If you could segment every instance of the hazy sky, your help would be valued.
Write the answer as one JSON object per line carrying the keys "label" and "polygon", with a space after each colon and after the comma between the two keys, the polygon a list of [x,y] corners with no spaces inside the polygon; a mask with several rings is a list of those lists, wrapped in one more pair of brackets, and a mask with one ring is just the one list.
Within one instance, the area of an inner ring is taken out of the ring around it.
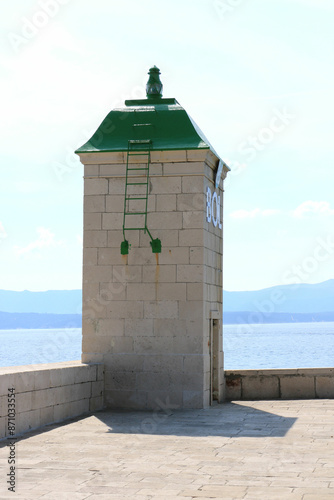
{"label": "hazy sky", "polygon": [[23,290],[72,289],[81,287],[82,217],[82,165],[72,152],[87,140],[110,110],[128,98],[143,97],[148,69],[155,64],[161,69],[165,97],[175,97],[198,124],[220,155],[233,168],[225,185],[224,234],[224,288],[228,290],[249,290],[293,282],[320,282],[334,277],[334,143],[333,139],[334,45],[334,2],[330,0],[127,0],[17,0],[2,4],[0,61],[1,83],[1,105],[0,264],[0,289]]}

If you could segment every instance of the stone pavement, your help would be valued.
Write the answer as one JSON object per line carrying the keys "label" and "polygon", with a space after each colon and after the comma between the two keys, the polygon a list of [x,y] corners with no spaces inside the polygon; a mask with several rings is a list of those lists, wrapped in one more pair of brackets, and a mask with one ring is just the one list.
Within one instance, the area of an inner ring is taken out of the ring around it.
{"label": "stone pavement", "polygon": [[228,499],[289,499],[318,500],[334,498],[334,400],[310,400],[288,401],[230,402],[203,410],[170,410],[166,404],[160,413],[147,412],[103,411],[59,425],[48,426],[41,431],[28,433],[16,442],[17,476],[15,493],[7,491],[6,475],[9,471],[7,460],[9,449],[6,441],[1,442],[0,455],[0,499],[96,500],[123,499],[153,500]]}

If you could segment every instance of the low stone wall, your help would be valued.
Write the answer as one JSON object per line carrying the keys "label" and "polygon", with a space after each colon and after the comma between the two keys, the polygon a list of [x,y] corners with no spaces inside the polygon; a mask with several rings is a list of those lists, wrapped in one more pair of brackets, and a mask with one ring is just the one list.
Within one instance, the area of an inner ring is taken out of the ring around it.
{"label": "low stone wall", "polygon": [[103,364],[84,364],[79,361],[35,365],[19,366],[0,368],[0,439],[9,436],[8,423],[8,410],[15,411],[15,434],[19,434],[53,423],[103,408],[104,373]]}
{"label": "low stone wall", "polygon": [[226,381],[225,396],[225,400],[258,400],[281,399],[307,399],[324,398],[322,399],[334,398],[334,368],[312,368],[308,369],[277,369],[225,371],[225,383]]}

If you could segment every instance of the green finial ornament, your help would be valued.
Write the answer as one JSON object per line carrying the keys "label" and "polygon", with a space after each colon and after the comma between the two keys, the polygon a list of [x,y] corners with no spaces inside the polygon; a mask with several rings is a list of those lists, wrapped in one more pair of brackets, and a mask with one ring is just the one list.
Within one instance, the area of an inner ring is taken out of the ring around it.
{"label": "green finial ornament", "polygon": [[160,69],[155,66],[149,69],[149,79],[147,83],[146,88],[147,98],[150,99],[157,98],[161,98],[162,96],[162,92],[163,86],[160,80]]}

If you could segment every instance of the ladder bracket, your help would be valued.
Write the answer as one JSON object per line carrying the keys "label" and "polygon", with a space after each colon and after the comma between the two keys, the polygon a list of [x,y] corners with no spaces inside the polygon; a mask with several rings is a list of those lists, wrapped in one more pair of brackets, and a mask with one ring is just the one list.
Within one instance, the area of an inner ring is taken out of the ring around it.
{"label": "ladder bracket", "polygon": [[124,240],[121,244],[121,255],[128,255],[129,251],[129,249],[131,246],[127,240]]}
{"label": "ladder bracket", "polygon": [[161,253],[161,247],[162,249],[161,240],[158,238],[150,240],[150,244],[152,249],[152,253]]}

